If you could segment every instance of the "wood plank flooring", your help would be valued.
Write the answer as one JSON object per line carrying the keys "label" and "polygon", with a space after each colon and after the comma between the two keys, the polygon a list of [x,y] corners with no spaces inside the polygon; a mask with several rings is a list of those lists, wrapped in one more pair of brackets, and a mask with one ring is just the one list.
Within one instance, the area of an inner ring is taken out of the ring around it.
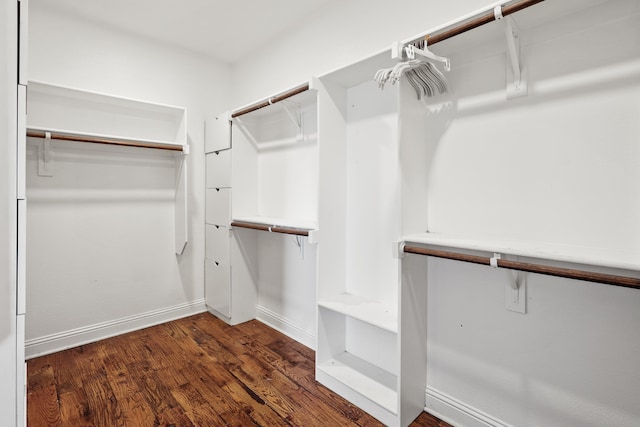
{"label": "wood plank flooring", "polygon": [[[204,313],[27,361],[28,379],[27,413],[28,427],[63,426],[134,426],[176,426],[381,426],[376,420],[315,381],[314,376],[314,351],[255,320],[232,328],[208,313]],[[449,425],[423,412],[411,426],[445,427]]]}

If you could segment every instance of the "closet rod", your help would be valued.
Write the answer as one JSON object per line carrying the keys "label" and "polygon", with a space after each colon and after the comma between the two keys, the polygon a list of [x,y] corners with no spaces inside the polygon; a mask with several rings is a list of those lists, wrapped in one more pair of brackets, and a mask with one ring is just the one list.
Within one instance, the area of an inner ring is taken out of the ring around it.
{"label": "closet rod", "polygon": [[50,133],[50,139],[69,141],[92,143],[125,146],[149,148],[176,151],[183,151],[184,146],[176,144],[168,144],[138,141],[117,139],[102,137],[96,137],[84,135],[78,135],[54,132],[50,132],[28,129],[27,132],[27,137],[46,138],[48,133]]}
{"label": "closet rod", "polygon": [[309,90],[309,85],[308,83],[304,85],[268,99],[268,100],[258,103],[235,112],[231,114],[231,118],[235,118],[242,115],[249,113],[268,106],[281,101],[298,94]]}
{"label": "closet rod", "polygon": [[[564,268],[532,263],[502,259],[497,259],[497,266],[503,268],[553,276],[586,281],[606,284],[616,286],[640,289],[640,278],[605,274],[575,269]],[[466,262],[484,265],[491,265],[491,258],[480,256],[407,245],[405,245],[403,251],[407,253],[423,255]]]}
{"label": "closet rod", "polygon": [[241,221],[232,221],[230,226],[235,227],[244,228],[272,232],[304,236],[309,236],[309,231],[307,230],[294,228],[281,226],[271,226]]}
{"label": "closet rod", "polygon": [[[493,11],[487,13],[455,26],[433,34],[426,35],[424,39],[429,47],[435,44],[468,31],[489,23],[496,20],[495,16]],[[534,5],[545,0],[521,0],[506,6],[501,7],[503,16],[507,16]]]}

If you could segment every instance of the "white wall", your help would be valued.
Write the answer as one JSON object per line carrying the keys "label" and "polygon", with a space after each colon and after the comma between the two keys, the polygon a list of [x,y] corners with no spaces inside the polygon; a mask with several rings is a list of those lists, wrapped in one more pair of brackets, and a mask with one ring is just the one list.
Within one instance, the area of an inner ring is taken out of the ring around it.
{"label": "white wall", "polygon": [[233,79],[233,108],[241,106],[290,88],[310,78],[347,65],[372,53],[389,47],[392,42],[410,37],[491,3],[486,0],[466,0],[451,2],[432,0],[403,0],[391,2],[380,0],[350,0],[336,3],[326,10],[299,23],[298,27],[288,32],[281,39],[234,64]]}
{"label": "white wall", "polygon": [[[448,261],[429,261],[428,366],[427,380],[431,406],[459,425],[570,426],[634,426],[640,424],[640,379],[636,361],[640,358],[639,310],[640,291],[528,274],[528,313],[523,315],[504,310],[505,272]],[[508,229],[498,232],[529,238],[537,231],[546,240],[551,232],[560,237],[559,243],[597,244],[637,251],[636,239],[624,239],[636,234],[637,203],[636,178],[638,168],[637,141],[638,29],[628,22],[618,25],[614,17],[604,46],[589,44],[594,33],[560,23],[550,28],[549,37],[531,52],[537,59],[547,58],[532,71],[534,98],[496,107],[491,101],[504,94],[504,57],[494,54],[489,63],[463,64],[457,86],[465,93],[464,106],[473,111],[459,114],[456,128],[442,116],[431,136],[439,149],[431,169],[452,175],[452,164],[462,178],[470,167],[482,176],[473,175],[472,184],[502,185],[508,178],[498,174],[505,159],[477,144],[466,154],[461,164],[448,154],[478,132],[460,136],[468,119],[491,123],[498,139],[482,141],[503,145],[511,157],[540,160],[544,154],[535,150],[531,128],[524,139],[505,140],[500,124],[505,117],[513,118],[510,131],[531,112],[542,121],[536,131],[574,124],[576,140],[565,126],[560,141],[566,141],[564,159],[572,166],[571,158],[587,158],[579,141],[589,140],[589,154],[594,173],[603,174],[603,182],[623,184],[610,193],[597,182],[594,191],[625,202],[625,210],[608,204],[590,211],[582,218],[566,215],[592,194],[583,187],[576,193],[583,196],[574,204],[554,197],[567,192],[556,184],[553,177],[561,177],[563,185],[568,182],[560,167],[538,170],[529,162],[508,164],[509,173],[538,173],[539,183],[528,174],[524,182],[551,193],[537,200],[540,204],[530,208],[523,223],[518,222],[517,210],[527,209],[521,199],[509,206]],[[443,2],[380,2],[346,1],[305,23],[271,46],[234,65],[234,105],[242,105],[281,91],[381,48],[486,5],[489,1]],[[452,188],[438,187],[444,192],[429,194],[430,208],[436,226],[453,230],[452,222],[465,227],[465,215],[482,207],[482,198],[467,188],[458,199],[447,198]],[[624,131],[619,133],[590,114],[613,107]],[[620,17],[637,12],[637,2],[610,2]],[[596,236],[584,235],[586,221],[612,229],[616,233],[599,232]],[[600,163],[604,146],[615,146],[618,159]],[[610,16],[607,8],[593,14],[589,29]],[[540,221],[562,220],[567,227],[530,223],[537,214]],[[493,207],[505,203],[497,192],[488,194]],[[577,32],[555,46],[554,36],[560,37],[568,30]],[[578,175],[593,184],[588,166]],[[467,212],[458,206],[460,200],[475,203]],[[562,210],[553,216],[553,200],[562,202]],[[497,219],[480,210],[492,227]],[[583,127],[579,115],[591,108]],[[613,212],[624,212],[616,224]],[[610,223],[591,221],[599,215]],[[548,152],[551,139],[541,144]],[[476,228],[480,220],[468,216]],[[535,230],[525,228],[528,223],[536,226]]]}
{"label": "white wall", "polygon": [[[229,93],[225,84],[230,78],[229,67],[196,54],[166,46],[57,12],[42,2],[32,4],[30,12],[29,79],[147,101],[186,107],[188,140],[191,147],[189,161],[189,243],[183,256],[173,255],[173,159],[149,150],[125,149],[111,150],[94,146],[81,148],[78,144],[57,144],[54,148],[56,174],[53,178],[37,177],[34,145],[30,149],[28,172],[29,223],[28,234],[28,300],[27,335],[28,345],[56,339],[89,328],[147,313],[155,313],[196,304],[191,308],[203,309],[204,207],[204,119],[206,114],[228,108]],[[57,342],[72,346],[72,340]]]}

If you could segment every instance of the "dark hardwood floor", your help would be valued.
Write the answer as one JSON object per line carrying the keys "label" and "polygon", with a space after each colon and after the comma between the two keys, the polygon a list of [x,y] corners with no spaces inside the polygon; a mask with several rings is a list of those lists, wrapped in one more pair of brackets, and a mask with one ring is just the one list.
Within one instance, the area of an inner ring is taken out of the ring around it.
{"label": "dark hardwood floor", "polygon": [[[376,426],[382,425],[360,409],[352,405],[314,380],[314,351],[257,321],[231,327],[208,313],[204,313],[27,361],[28,379],[27,415],[29,427],[56,426],[296,426]],[[411,426],[445,427],[449,425],[423,412]]]}

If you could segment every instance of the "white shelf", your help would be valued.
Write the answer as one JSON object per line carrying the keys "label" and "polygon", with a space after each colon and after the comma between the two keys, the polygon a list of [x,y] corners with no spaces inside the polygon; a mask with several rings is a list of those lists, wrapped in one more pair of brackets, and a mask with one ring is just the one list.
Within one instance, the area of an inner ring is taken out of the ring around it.
{"label": "white shelf", "polygon": [[630,270],[640,270],[640,260],[632,253],[612,249],[555,243],[502,239],[494,239],[489,237],[475,236],[462,236],[434,233],[424,233],[403,236],[403,242],[489,252],[573,263]]}
{"label": "white shelf", "polygon": [[[172,142],[164,140],[139,138],[135,137],[127,137],[116,134],[105,134],[93,132],[92,133],[75,130],[62,129],[50,127],[32,126],[28,126],[28,131],[48,132],[55,134],[60,134],[83,138],[84,137],[90,139],[101,139],[119,141],[129,142],[161,146],[173,147],[177,148],[181,147],[184,152],[186,144]],[[54,135],[51,139],[55,139]]]}
{"label": "white shelf", "polygon": [[27,127],[33,129],[88,136],[153,143],[185,146],[187,142],[186,129],[186,108],[149,102],[34,81],[28,81],[28,104]]}
{"label": "white shelf", "polygon": [[398,333],[398,318],[397,307],[387,305],[356,295],[345,293],[332,298],[317,302],[319,306],[345,315],[393,333]]}
{"label": "white shelf", "polygon": [[396,376],[373,365],[349,353],[344,352],[318,365],[319,370],[353,390],[393,414],[397,414],[398,409],[397,404],[398,397],[396,388],[397,386],[397,378]]}
{"label": "white shelf", "polygon": [[231,221],[245,222],[269,226],[275,226],[300,229],[305,230],[317,230],[317,221],[304,219],[298,219],[274,217],[258,216],[234,216]]}
{"label": "white shelf", "polygon": [[[316,103],[317,94],[317,90],[311,87],[309,89],[272,104],[241,115],[233,119],[234,120],[244,123],[252,123],[256,120],[261,121],[267,116],[274,114],[274,111],[278,116],[281,113],[285,113],[283,106],[291,106],[292,104],[303,105],[310,105]],[[241,111],[263,102],[267,102],[278,95],[274,95],[273,97],[234,109],[232,113]],[[301,87],[304,85],[302,84],[295,87]],[[304,84],[312,85],[308,82]]]}

